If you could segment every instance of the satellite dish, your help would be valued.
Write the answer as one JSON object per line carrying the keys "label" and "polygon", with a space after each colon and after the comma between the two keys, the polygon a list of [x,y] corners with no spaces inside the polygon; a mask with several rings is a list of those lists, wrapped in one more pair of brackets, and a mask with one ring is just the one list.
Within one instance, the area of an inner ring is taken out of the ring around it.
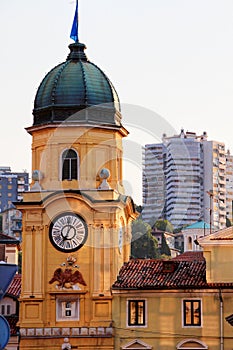
{"label": "satellite dish", "polygon": [[10,329],[9,325],[7,321],[4,317],[0,315],[0,350],[6,349],[5,348],[5,347],[8,343],[10,336]]}

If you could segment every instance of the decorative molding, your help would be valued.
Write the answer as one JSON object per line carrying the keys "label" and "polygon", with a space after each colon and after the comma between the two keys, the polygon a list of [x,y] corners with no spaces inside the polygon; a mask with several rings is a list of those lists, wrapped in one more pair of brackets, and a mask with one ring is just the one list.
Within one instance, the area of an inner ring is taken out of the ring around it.
{"label": "decorative molding", "polygon": [[130,342],[124,346],[121,347],[122,350],[151,350],[152,348],[153,347],[140,340],[136,339],[137,340],[134,340]]}
{"label": "decorative molding", "polygon": [[57,289],[80,289],[76,284],[78,283],[84,286],[86,286],[86,282],[84,280],[82,275],[79,271],[74,269],[76,269],[80,267],[78,265],[74,265],[77,261],[76,257],[75,257],[71,255],[67,257],[66,262],[63,263],[59,266],[64,266],[64,270],[60,267],[55,270],[53,276],[49,282],[49,284],[51,284],[55,282],[58,282],[56,286]]}
{"label": "decorative molding", "polygon": [[44,227],[43,225],[35,225],[37,226],[33,225],[27,225],[25,229],[26,232],[30,232],[31,233],[39,231],[41,231],[45,228]]}
{"label": "decorative molding", "polygon": [[188,339],[183,340],[177,344],[176,349],[179,350],[183,350],[188,349],[190,343],[192,343],[192,350],[207,350],[208,348],[208,346],[203,342],[197,339],[190,338]]}
{"label": "decorative molding", "polygon": [[47,337],[45,338],[63,337],[68,335],[74,337],[112,337],[113,335],[113,328],[111,327],[48,327],[44,328],[40,327],[41,328],[20,328],[20,332],[21,338],[38,338],[36,339]]}

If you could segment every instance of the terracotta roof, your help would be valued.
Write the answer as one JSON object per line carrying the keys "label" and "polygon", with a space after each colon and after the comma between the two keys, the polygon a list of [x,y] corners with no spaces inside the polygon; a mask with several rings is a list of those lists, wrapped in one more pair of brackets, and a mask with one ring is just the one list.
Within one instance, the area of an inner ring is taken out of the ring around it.
{"label": "terracotta roof", "polygon": [[200,244],[208,242],[219,241],[229,241],[233,240],[233,227],[231,226],[232,227],[225,228],[211,234],[198,239],[198,240]]}
{"label": "terracotta roof", "polygon": [[121,268],[116,282],[114,283],[113,288],[152,289],[161,289],[165,288],[168,289],[187,288],[202,287],[207,286],[205,274],[205,261],[192,261],[172,260],[168,261],[151,259],[132,259]]}
{"label": "terracotta roof", "polygon": [[13,279],[6,293],[6,295],[11,296],[18,298],[20,294],[21,290],[21,276],[20,274],[16,274]]}
{"label": "terracotta roof", "polygon": [[196,252],[192,251],[188,251],[184,253],[173,258],[172,260],[181,261],[205,261],[203,254],[203,252],[201,251]]}
{"label": "terracotta roof", "polygon": [[164,289],[180,289],[217,288],[229,288],[233,289],[233,283],[207,283],[206,278],[206,263],[204,258],[202,252],[187,252],[170,260],[146,259],[132,259],[128,262],[120,269],[117,279],[111,288],[116,289],[155,289],[159,290]]}

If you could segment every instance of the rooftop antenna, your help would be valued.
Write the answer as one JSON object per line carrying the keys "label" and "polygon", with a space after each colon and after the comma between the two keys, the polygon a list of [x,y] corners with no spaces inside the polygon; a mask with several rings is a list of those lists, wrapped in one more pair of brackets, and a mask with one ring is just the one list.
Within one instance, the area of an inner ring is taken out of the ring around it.
{"label": "rooftop antenna", "polygon": [[70,37],[72,39],[77,43],[79,42],[78,33],[78,0],[76,0],[76,6],[74,18],[71,30]]}

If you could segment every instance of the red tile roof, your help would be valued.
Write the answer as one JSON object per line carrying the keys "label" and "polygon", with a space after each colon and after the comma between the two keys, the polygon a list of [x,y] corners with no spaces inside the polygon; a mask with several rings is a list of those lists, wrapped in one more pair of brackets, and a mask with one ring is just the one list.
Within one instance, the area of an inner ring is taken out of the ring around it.
{"label": "red tile roof", "polygon": [[18,298],[20,294],[21,290],[21,276],[20,274],[16,274],[13,279],[6,293],[8,296],[12,296]]}
{"label": "red tile roof", "polygon": [[184,253],[173,258],[172,260],[181,261],[205,261],[203,254],[203,252],[199,251],[200,252],[188,251]]}
{"label": "red tile roof", "polygon": [[188,252],[173,259],[165,261],[166,260],[150,259],[132,259],[123,266],[120,271],[116,281],[113,285],[112,289],[185,289],[190,288],[194,289],[201,288],[219,288],[217,287],[233,288],[233,283],[214,283],[208,284],[206,281],[206,262],[201,252]]}
{"label": "red tile roof", "polygon": [[227,228],[225,228],[213,233],[198,239],[198,241],[202,246],[202,243],[206,243],[216,241],[232,241],[233,239],[233,226]]}
{"label": "red tile roof", "polygon": [[206,286],[205,269],[205,261],[172,261],[168,262],[174,266],[170,273],[168,269],[164,268],[167,262],[163,260],[145,259],[132,259],[121,268],[116,282],[114,283],[113,288],[122,288],[153,289],[170,288],[168,289],[184,288],[200,286]]}

